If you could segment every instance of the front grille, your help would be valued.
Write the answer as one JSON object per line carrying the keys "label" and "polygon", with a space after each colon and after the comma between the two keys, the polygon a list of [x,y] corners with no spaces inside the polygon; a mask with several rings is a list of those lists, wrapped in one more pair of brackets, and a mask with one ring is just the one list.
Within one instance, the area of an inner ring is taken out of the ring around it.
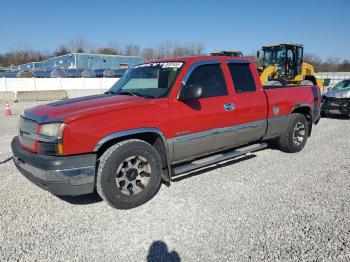
{"label": "front grille", "polygon": [[33,139],[22,135],[21,137],[20,135],[20,142],[27,147],[32,148],[34,148],[35,140]]}
{"label": "front grille", "polygon": [[27,133],[32,134],[36,134],[36,132],[38,124],[34,121],[21,117],[20,116],[20,120],[19,127],[21,131]]}
{"label": "front grille", "polygon": [[19,130],[20,142],[25,146],[30,148],[34,148],[35,141],[33,138],[26,136],[36,134],[37,127],[38,125],[35,121],[20,117],[19,124]]}

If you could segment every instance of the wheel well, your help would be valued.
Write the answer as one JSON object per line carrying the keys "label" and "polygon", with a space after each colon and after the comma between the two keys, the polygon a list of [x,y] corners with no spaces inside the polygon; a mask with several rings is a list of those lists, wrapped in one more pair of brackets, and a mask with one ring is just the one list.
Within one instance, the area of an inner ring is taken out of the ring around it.
{"label": "wheel well", "polygon": [[146,133],[141,133],[125,136],[112,139],[106,142],[98,149],[97,154],[97,159],[99,159],[106,150],[113,145],[121,141],[127,140],[130,139],[139,139],[144,141],[150,144],[155,147],[155,148],[158,152],[161,158],[163,168],[167,168],[166,147],[162,138],[159,134],[151,132],[144,132]]}
{"label": "wheel well", "polygon": [[301,107],[296,107],[291,113],[291,114],[294,113],[298,113],[303,114],[306,118],[308,122],[309,130],[309,136],[311,135],[312,127],[312,118],[311,109],[307,106],[299,106]]}

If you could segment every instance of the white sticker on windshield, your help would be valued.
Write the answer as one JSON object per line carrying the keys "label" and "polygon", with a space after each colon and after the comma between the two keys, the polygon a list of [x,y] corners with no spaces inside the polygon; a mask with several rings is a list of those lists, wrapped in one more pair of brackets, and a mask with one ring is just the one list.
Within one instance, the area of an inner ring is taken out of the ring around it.
{"label": "white sticker on windshield", "polygon": [[181,67],[183,63],[179,62],[165,62],[164,64],[163,62],[162,68],[179,68]]}
{"label": "white sticker on windshield", "polygon": [[135,68],[147,67],[159,65],[159,63],[146,63],[148,64],[143,64],[135,66]]}
{"label": "white sticker on windshield", "polygon": [[163,68],[179,68],[184,64],[181,62],[156,62],[154,63],[148,63],[135,66],[135,68],[147,67],[158,66],[162,67]]}

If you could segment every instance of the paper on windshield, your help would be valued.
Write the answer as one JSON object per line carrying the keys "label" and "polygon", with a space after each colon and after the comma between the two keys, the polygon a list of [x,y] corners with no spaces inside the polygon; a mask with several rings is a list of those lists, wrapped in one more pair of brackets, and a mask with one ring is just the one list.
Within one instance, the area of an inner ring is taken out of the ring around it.
{"label": "paper on windshield", "polygon": [[162,68],[179,68],[184,64],[181,62],[158,62],[154,63],[148,63],[135,66],[135,68],[147,67],[160,66]]}

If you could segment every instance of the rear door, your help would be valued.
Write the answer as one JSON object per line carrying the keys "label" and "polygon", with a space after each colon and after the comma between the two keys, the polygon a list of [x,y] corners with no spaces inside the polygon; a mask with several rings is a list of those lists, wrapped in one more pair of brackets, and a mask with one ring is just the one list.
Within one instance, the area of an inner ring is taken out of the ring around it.
{"label": "rear door", "polygon": [[244,60],[234,60],[226,62],[227,64],[229,75],[230,88],[232,88],[234,93],[233,98],[233,110],[229,111],[227,115],[229,122],[229,127],[223,140],[224,147],[228,148],[248,143],[260,139],[265,135],[267,127],[267,101],[266,96],[261,85],[259,76],[255,66],[248,61]]}
{"label": "rear door", "polygon": [[228,117],[225,105],[232,103],[232,97],[229,93],[220,61],[202,61],[193,64],[188,71],[183,80],[187,86],[193,84],[201,86],[203,91],[203,96],[198,99],[194,99],[186,101],[175,100],[172,104],[171,118],[172,130],[174,130],[173,147],[173,162],[178,162],[198,157],[202,155],[217,151],[222,147],[220,135],[217,130],[227,125]]}

